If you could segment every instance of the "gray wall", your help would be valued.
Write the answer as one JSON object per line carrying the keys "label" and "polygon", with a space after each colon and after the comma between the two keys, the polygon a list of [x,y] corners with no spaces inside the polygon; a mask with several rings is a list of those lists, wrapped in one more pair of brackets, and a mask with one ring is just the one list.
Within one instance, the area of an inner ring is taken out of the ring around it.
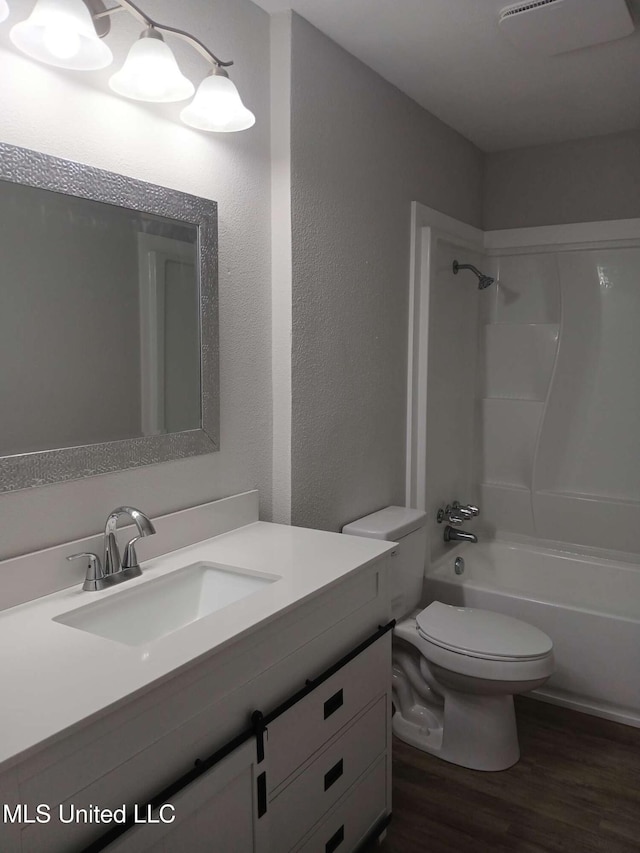
{"label": "gray wall", "polygon": [[580,222],[633,218],[640,216],[640,130],[556,144],[486,154],[485,166],[483,227],[488,230]]}
{"label": "gray wall", "polygon": [[292,523],[337,531],[343,523],[391,503],[404,503],[406,404],[407,326],[411,201],[417,200],[473,225],[481,225],[482,152],[296,15],[292,26],[292,119],[291,134],[293,229],[292,475]]}
{"label": "gray wall", "polygon": [[[13,81],[0,92],[0,140],[217,200],[219,207],[221,418],[221,451],[211,455],[0,496],[0,557],[6,557],[97,532],[102,528],[108,511],[121,503],[138,506],[153,516],[256,487],[260,490],[262,517],[270,518],[272,442],[270,259],[270,160],[269,17],[249,0],[195,0],[178,4],[170,0],[154,0],[145,7],[157,19],[192,32],[223,57],[234,59],[233,77],[248,107],[256,113],[256,127],[243,133],[210,135],[192,130],[179,123],[180,104],[156,108],[112,95],[106,82],[139,34],[140,26],[126,14],[114,16],[111,43],[116,57],[113,68],[88,75],[65,73],[28,60],[8,45],[5,26],[0,37],[0,79]],[[171,44],[185,73],[198,83],[208,71],[205,61],[186,46],[172,39]],[[33,3],[17,0],[10,5],[16,20],[28,15]]]}

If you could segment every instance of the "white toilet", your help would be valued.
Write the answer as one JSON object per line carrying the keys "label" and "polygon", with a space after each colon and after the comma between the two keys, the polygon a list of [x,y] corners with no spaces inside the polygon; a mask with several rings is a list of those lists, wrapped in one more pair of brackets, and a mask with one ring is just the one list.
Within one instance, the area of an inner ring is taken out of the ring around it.
{"label": "white toilet", "polygon": [[421,597],[426,551],[425,512],[400,507],[388,507],[343,527],[342,533],[399,542],[392,556],[392,614],[395,619],[393,664],[394,734],[409,744],[453,763],[477,770],[494,771],[506,769],[516,763],[520,756],[513,702],[513,694],[530,691],[544,684],[554,670],[552,641],[546,634],[523,621],[489,611],[448,605],[435,601],[422,610],[416,609]]}

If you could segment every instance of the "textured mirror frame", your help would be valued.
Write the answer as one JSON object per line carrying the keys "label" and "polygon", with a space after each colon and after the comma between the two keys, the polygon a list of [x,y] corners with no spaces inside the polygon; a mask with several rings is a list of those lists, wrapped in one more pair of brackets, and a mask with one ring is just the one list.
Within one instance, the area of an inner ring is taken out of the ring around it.
{"label": "textured mirror frame", "polygon": [[0,142],[0,181],[7,181],[101,202],[186,223],[198,227],[197,260],[200,293],[201,383],[201,428],[186,431],[0,457],[0,493],[62,482],[219,451],[219,371],[217,273],[217,206],[215,202],[106,171]]}

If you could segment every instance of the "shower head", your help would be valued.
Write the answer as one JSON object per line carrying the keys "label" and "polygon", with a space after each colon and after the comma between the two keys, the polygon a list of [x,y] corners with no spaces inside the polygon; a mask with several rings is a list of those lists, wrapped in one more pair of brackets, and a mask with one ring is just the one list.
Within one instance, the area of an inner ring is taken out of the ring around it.
{"label": "shower head", "polygon": [[460,269],[468,269],[475,273],[479,281],[478,289],[485,289],[494,283],[495,279],[482,273],[474,266],[470,264],[459,264],[457,260],[454,260],[453,265],[453,273],[457,275]]}

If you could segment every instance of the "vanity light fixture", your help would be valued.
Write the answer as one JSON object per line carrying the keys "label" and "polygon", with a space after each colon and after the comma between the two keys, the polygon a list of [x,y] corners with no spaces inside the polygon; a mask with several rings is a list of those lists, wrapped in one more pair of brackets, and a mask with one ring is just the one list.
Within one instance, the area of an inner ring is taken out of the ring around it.
{"label": "vanity light fixture", "polygon": [[151,102],[172,102],[185,100],[193,95],[195,90],[194,85],[181,73],[173,53],[166,44],[160,32],[152,27],[148,27],[141,35],[138,41],[133,44],[121,70],[112,76],[109,81],[110,88],[120,95],[133,99]]}
{"label": "vanity light fixture", "polygon": [[31,58],[58,67],[74,70],[94,70],[107,67],[113,60],[112,53],[108,46],[101,41],[96,31],[90,10],[82,0],[37,0],[32,13],[28,19],[14,25],[10,32],[10,39],[16,47]]}
{"label": "vanity light fixture", "polygon": [[[109,87],[119,95],[140,101],[163,103],[185,100],[194,95],[195,87],[181,72],[171,49],[165,42],[163,33],[168,33],[186,42],[200,54],[211,66],[210,74],[202,81],[191,104],[182,110],[181,117],[188,126],[207,131],[230,132],[248,129],[255,123],[255,116],[244,105],[226,70],[234,62],[221,60],[198,39],[185,31],[154,21],[130,0],[113,0],[117,4],[107,9],[101,0],[37,0],[31,16],[11,29],[10,38],[16,47],[32,58],[55,66],[73,70],[92,70],[104,68],[113,61],[112,53],[103,40],[110,30],[110,15],[125,10],[144,26],[141,36],[132,46],[121,69],[110,78]],[[0,22],[10,14],[6,0],[0,0]]]}
{"label": "vanity light fixture", "polygon": [[189,126],[206,131],[225,132],[234,132],[250,128],[255,122],[255,116],[243,104],[237,89],[223,68],[215,67],[199,86],[194,99],[181,113],[181,120]]}

